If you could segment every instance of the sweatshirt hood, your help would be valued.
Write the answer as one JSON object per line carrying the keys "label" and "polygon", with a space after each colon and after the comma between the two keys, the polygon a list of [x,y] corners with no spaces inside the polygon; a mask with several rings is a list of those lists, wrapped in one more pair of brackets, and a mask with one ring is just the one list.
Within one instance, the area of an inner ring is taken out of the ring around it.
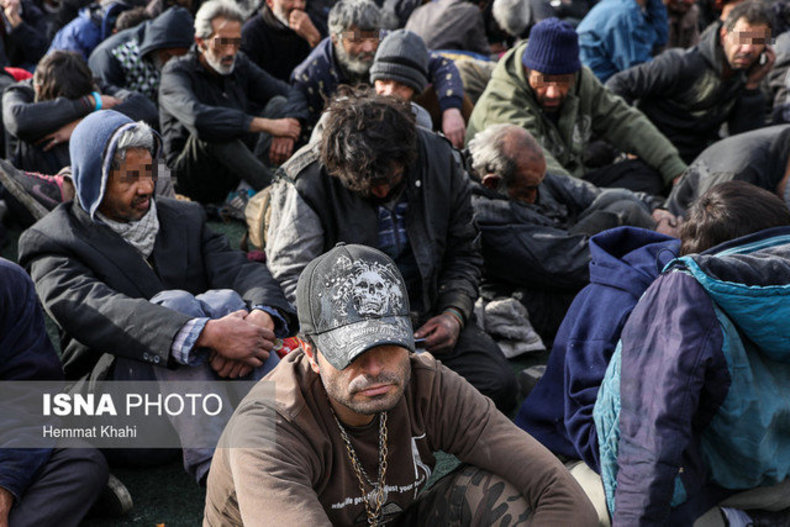
{"label": "sweatshirt hood", "polygon": [[790,304],[790,227],[775,227],[727,242],[700,254],[686,256],[672,262],[669,267],[682,269],[691,274],[706,291],[719,308],[726,314],[746,337],[754,343],[771,359],[784,362],[790,362]]}
{"label": "sweatshirt hood", "polygon": [[188,10],[182,7],[177,6],[170,8],[154,19],[146,23],[145,33],[139,45],[140,53],[142,57],[153,51],[168,48],[190,48],[194,41],[194,19]]}
{"label": "sweatshirt hood", "polygon": [[595,235],[590,240],[591,261],[590,266],[590,282],[622,290],[628,292],[638,299],[647,288],[657,277],[666,264],[677,256],[680,245],[680,240],[657,232],[635,227],[626,226],[611,229]]}
{"label": "sweatshirt hood", "polygon": [[[72,134],[69,144],[73,180],[79,204],[93,220],[105,193],[107,179],[115,152],[118,138],[122,132],[140,125],[123,114],[112,110],[102,110],[90,114],[79,123]],[[154,131],[155,141],[155,161],[158,157],[159,143],[158,137]]]}

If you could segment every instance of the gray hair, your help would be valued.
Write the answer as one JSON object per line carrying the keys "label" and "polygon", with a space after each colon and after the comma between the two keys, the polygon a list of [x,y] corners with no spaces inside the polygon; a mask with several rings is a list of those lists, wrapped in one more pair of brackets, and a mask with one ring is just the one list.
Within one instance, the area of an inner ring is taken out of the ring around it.
{"label": "gray hair", "polygon": [[151,154],[153,159],[156,154],[157,141],[151,128],[142,121],[138,121],[135,126],[124,131],[120,135],[117,140],[115,152],[111,168],[118,169],[125,160],[127,150],[134,148],[140,148],[148,150]]}
{"label": "gray hair", "polygon": [[381,12],[377,5],[371,0],[340,0],[331,8],[328,19],[328,27],[330,35],[340,36],[342,32],[349,30],[352,26],[356,26],[360,31],[375,31],[381,29]]}
{"label": "gray hair", "polygon": [[245,20],[243,12],[233,0],[209,0],[201,5],[195,16],[194,22],[195,36],[202,39],[210,37],[213,33],[212,20],[218,17],[222,17],[229,20],[236,21],[243,24]]}
{"label": "gray hair", "polygon": [[542,150],[540,146],[531,134],[523,128],[509,123],[489,125],[486,129],[476,134],[469,142],[469,149],[472,159],[472,170],[480,180],[487,174],[491,173],[499,176],[500,180],[498,191],[503,193],[513,183],[518,167],[516,153],[520,152],[542,154]]}
{"label": "gray hair", "polygon": [[531,14],[529,0],[494,0],[492,7],[492,16],[501,29],[511,36],[516,37],[520,36],[524,31],[528,25]]}

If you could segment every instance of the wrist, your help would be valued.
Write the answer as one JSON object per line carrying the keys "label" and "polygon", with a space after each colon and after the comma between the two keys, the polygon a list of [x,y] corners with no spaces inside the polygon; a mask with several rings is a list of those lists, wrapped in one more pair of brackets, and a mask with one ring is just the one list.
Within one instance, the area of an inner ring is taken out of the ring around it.
{"label": "wrist", "polygon": [[463,329],[465,324],[464,317],[461,311],[454,307],[448,307],[443,310],[443,314],[449,315],[454,320],[459,324],[459,329]]}
{"label": "wrist", "polygon": [[102,101],[100,93],[98,91],[94,91],[90,93],[94,100],[94,110],[92,111],[98,111],[102,109]]}

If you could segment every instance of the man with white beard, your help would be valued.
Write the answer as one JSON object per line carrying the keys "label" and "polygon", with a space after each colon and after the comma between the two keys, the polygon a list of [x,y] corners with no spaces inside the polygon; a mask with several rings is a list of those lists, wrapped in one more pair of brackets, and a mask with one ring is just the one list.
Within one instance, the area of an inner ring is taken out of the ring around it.
{"label": "man with white beard", "polygon": [[[340,0],[331,9],[328,20],[329,37],[321,41],[301,64],[295,68],[291,76],[291,82],[297,92],[296,99],[299,105],[296,109],[305,109],[308,115],[303,132],[305,140],[318,121],[326,100],[330,100],[340,84],[369,84],[369,71],[381,38],[380,32],[382,17],[381,11],[372,0]],[[462,146],[465,132],[465,123],[461,113],[464,92],[461,78],[453,61],[431,52],[428,67],[427,76],[436,93],[441,114],[441,129],[456,148]]]}
{"label": "man with white beard", "polygon": [[170,61],[162,71],[159,94],[160,118],[167,163],[176,179],[176,190],[203,204],[221,201],[242,182],[257,191],[271,183],[272,171],[265,163],[280,164],[290,156],[300,132],[299,115],[287,109],[296,106],[286,102],[295,93],[287,84],[271,76],[253,63],[240,51],[243,14],[232,0],[210,0],[202,5],[195,17],[195,46],[184,56]]}

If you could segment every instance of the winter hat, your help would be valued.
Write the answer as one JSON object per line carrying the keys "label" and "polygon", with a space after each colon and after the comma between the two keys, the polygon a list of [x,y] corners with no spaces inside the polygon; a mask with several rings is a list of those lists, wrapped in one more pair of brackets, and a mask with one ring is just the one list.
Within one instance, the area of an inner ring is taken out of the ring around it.
{"label": "winter hat", "polygon": [[578,35],[571,25],[556,18],[548,18],[535,25],[531,31],[527,46],[522,57],[522,64],[528,68],[549,75],[560,75],[578,72],[581,68],[579,54]]}
{"label": "winter hat", "polygon": [[417,94],[422,92],[428,83],[428,71],[429,57],[427,48],[423,40],[417,34],[403,29],[399,29],[388,34],[381,42],[375,55],[374,61],[370,69],[370,78],[372,83],[378,80],[394,80],[413,88]]}

